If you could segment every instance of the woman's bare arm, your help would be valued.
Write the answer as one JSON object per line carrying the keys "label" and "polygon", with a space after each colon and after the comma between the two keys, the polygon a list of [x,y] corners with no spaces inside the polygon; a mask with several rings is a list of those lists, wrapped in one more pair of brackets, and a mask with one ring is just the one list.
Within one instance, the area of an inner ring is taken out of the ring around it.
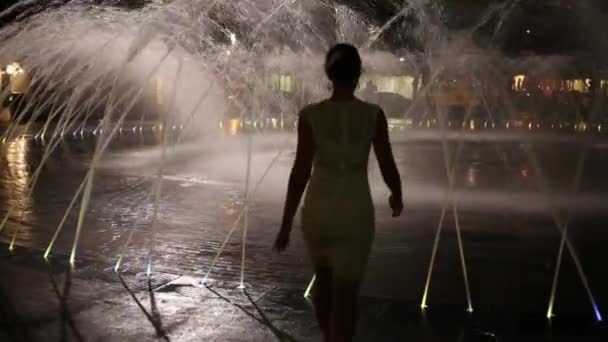
{"label": "woman's bare arm", "polygon": [[293,219],[296,213],[305,189],[310,178],[315,150],[313,138],[312,129],[308,123],[300,116],[298,123],[298,140],[295,161],[289,179],[281,229],[274,248],[281,252],[287,245],[289,235],[291,231]]}
{"label": "woman's bare arm", "polygon": [[382,110],[378,115],[376,126],[376,131],[373,143],[374,150],[378,161],[382,176],[386,184],[389,188],[391,192],[391,206],[394,211],[399,208],[399,214],[403,206],[402,199],[401,178],[395,162],[389,138],[387,118]]}

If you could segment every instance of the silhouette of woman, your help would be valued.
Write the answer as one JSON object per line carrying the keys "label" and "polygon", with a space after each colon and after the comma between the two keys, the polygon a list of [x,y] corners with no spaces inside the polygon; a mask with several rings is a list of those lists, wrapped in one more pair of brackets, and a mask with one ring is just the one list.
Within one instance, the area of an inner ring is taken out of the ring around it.
{"label": "silhouette of woman", "polygon": [[375,215],[368,180],[368,161],[371,147],[373,146],[383,178],[391,192],[389,203],[394,217],[399,216],[403,209],[400,177],[393,156],[389,140],[387,120],[381,108],[356,98],[354,94],[361,72],[361,59],[356,48],[347,44],[337,44],[330,49],[326,56],[325,67],[326,74],[333,86],[333,93],[329,99],[307,106],[299,112],[298,127],[298,141],[295,161],[289,180],[282,224],[274,245],[275,251],[282,252],[288,245],[294,217],[305,189],[308,185],[302,212],[302,229],[305,242],[316,273],[316,284],[313,298],[318,321],[326,342],[351,341],[355,331],[359,290],[368,260],[374,236]]}

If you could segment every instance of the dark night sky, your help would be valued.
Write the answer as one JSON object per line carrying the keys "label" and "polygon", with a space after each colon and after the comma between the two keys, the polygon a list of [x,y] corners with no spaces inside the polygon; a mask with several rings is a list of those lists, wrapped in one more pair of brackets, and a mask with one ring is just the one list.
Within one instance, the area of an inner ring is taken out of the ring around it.
{"label": "dark night sky", "polygon": [[[445,9],[447,26],[456,30],[464,30],[477,24],[484,13],[495,6],[503,6],[510,9],[499,31],[495,33],[502,11],[498,11],[498,15],[491,17],[487,24],[475,31],[475,41],[480,45],[497,47],[506,52],[514,54],[529,53],[544,54],[585,52],[589,50],[608,51],[607,36],[604,32],[605,23],[608,18],[608,0],[602,0],[447,0],[441,0]],[[399,8],[390,0],[328,0],[346,4],[363,13],[374,16],[378,23],[388,20]],[[145,4],[148,0],[115,0],[111,2],[129,7],[137,7]],[[0,10],[10,7],[16,0],[0,0]],[[71,0],[45,0],[37,2],[59,4]],[[404,36],[395,32],[394,45]],[[105,2],[102,0],[88,0],[92,2]],[[390,31],[387,38],[391,40]]]}

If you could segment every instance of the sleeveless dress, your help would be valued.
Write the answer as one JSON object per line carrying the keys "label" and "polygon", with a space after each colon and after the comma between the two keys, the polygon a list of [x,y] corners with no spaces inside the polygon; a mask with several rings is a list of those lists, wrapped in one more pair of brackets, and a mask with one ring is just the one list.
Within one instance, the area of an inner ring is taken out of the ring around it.
{"label": "sleeveless dress", "polygon": [[373,241],[375,220],[373,204],[368,179],[368,163],[370,151],[376,130],[376,121],[381,110],[378,106],[364,102],[358,99],[347,101],[334,101],[328,100],[308,106],[301,111],[301,119],[311,126],[315,147],[315,154],[311,178],[307,188],[302,211],[302,226],[303,236],[310,256],[314,265],[332,267],[334,277],[352,279],[360,279],[364,274]]}

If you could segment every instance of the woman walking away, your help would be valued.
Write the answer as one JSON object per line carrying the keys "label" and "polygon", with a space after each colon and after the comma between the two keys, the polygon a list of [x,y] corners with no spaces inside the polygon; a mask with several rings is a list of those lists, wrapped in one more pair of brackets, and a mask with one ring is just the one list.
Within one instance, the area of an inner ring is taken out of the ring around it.
{"label": "woman walking away", "polygon": [[355,331],[359,290],[368,260],[374,236],[375,215],[368,180],[368,161],[371,147],[373,146],[383,178],[391,192],[389,203],[394,217],[399,216],[403,209],[400,177],[394,159],[389,141],[387,120],[381,108],[356,98],[354,94],[361,72],[361,59],[356,48],[347,44],[336,44],[326,55],[325,71],[333,86],[333,93],[329,99],[305,107],[299,114],[297,151],[294,165],[290,175],[282,225],[276,239],[274,247],[277,252],[282,252],[288,245],[293,219],[304,191],[308,185],[302,212],[302,229],[308,252],[315,268],[316,280],[314,295],[314,305],[319,324],[326,341],[335,342],[351,341]]}

